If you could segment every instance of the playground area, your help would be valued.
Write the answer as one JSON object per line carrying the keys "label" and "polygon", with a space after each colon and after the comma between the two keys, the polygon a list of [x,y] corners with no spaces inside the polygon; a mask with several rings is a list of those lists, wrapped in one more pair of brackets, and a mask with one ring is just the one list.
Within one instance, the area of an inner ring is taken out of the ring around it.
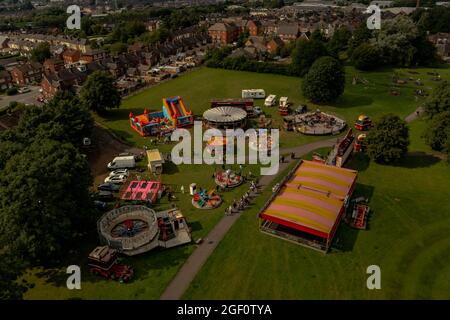
{"label": "playground area", "polygon": [[201,189],[197,191],[192,195],[192,204],[195,208],[208,210],[218,208],[222,203],[222,199],[220,195],[216,193],[214,189],[212,189],[208,191],[203,189]]}
{"label": "playground area", "polygon": [[110,247],[125,255],[132,256],[149,251],[157,247],[170,248],[191,242],[191,237],[188,225],[182,213],[177,208],[158,212],[145,206],[133,205],[129,205],[114,209],[106,213],[98,220],[97,225],[101,243]]}
{"label": "playground area", "polygon": [[141,181],[135,180],[130,182],[128,186],[124,191],[121,196],[121,200],[132,201],[140,201],[147,202],[153,205],[161,197],[162,193],[162,186],[161,182],[157,181]]}
{"label": "playground area", "polygon": [[316,111],[303,114],[295,116],[295,124],[297,128],[298,132],[307,135],[320,135],[339,134],[346,126],[346,122],[342,119],[330,114],[320,111],[318,108]]}
{"label": "playground area", "polygon": [[234,188],[240,185],[244,182],[244,178],[241,175],[230,169],[228,169],[224,171],[220,171],[216,173],[214,179],[215,179],[215,183],[222,188],[228,189],[230,188]]}
{"label": "playground area", "polygon": [[185,106],[181,97],[177,96],[178,97],[166,98],[161,99],[163,102],[162,111],[151,112],[146,108],[144,109],[144,113],[136,116],[131,112],[129,113],[130,126],[143,137],[169,134],[173,129],[193,125],[193,116],[192,111]]}

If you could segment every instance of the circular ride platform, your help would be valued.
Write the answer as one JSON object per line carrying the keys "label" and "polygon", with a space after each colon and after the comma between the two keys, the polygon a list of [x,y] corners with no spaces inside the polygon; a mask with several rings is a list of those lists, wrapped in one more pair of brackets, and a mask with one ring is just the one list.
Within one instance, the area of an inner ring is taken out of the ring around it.
{"label": "circular ride platform", "polygon": [[203,113],[203,117],[205,124],[209,127],[219,129],[227,129],[244,128],[246,124],[247,117],[247,113],[246,111],[236,107],[219,107],[215,108],[209,109]]}

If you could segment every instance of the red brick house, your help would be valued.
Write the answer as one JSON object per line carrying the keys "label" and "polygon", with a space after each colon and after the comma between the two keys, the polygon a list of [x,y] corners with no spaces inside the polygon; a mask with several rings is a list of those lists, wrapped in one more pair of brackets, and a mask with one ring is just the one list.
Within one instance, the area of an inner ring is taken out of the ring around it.
{"label": "red brick house", "polygon": [[236,41],[239,35],[239,29],[236,25],[229,23],[225,23],[221,22],[213,25],[208,29],[208,33],[212,40],[212,42],[224,44],[232,43],[232,42]]}
{"label": "red brick house", "polygon": [[4,90],[9,88],[13,86],[12,76],[11,75],[7,70],[3,70],[1,71],[0,72],[0,90]]}
{"label": "red brick house", "polygon": [[71,49],[67,49],[69,50],[64,51],[62,55],[63,60],[66,65],[71,65],[79,61],[81,56],[81,55],[80,51]]}
{"label": "red brick house", "polygon": [[55,73],[45,73],[41,82],[41,87],[43,96],[48,99],[54,96],[58,91],[65,90],[74,91],[74,87],[81,86],[87,77],[87,73],[79,71],[75,68],[70,69],[62,69]]}
{"label": "red brick house", "polygon": [[64,68],[64,61],[60,59],[46,59],[43,64],[44,73],[45,72],[49,72],[53,73],[58,71]]}
{"label": "red brick house", "polygon": [[247,28],[249,32],[250,36],[255,36],[259,35],[261,30],[261,26],[259,22],[257,21],[249,20],[247,24]]}
{"label": "red brick house", "polygon": [[13,82],[18,85],[26,85],[31,84],[34,82],[40,82],[42,78],[42,73],[43,69],[41,64],[36,62],[29,63],[16,67],[11,70],[11,74]]}
{"label": "red brick house", "polygon": [[82,54],[80,58],[80,60],[85,62],[88,63],[100,61],[110,56],[109,55],[105,50],[97,49],[99,50],[89,50]]}
{"label": "red brick house", "polygon": [[278,37],[274,37],[266,44],[267,50],[268,50],[270,54],[276,54],[278,49],[284,46],[284,42]]}

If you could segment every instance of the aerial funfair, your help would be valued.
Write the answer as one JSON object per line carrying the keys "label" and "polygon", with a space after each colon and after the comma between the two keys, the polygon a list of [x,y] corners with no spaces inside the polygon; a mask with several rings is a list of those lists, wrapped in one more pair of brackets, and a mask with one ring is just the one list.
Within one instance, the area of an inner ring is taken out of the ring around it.
{"label": "aerial funfair", "polygon": [[295,125],[298,131],[303,134],[308,135],[318,135],[339,134],[346,126],[346,122],[338,117],[321,111],[318,108],[316,111],[298,115],[295,116]]}
{"label": "aerial funfair", "polygon": [[114,209],[104,214],[97,222],[97,227],[101,243],[110,247],[125,255],[132,256],[149,251],[158,247],[169,248],[191,242],[191,234],[186,220],[179,209],[175,208],[157,212],[145,206],[135,205],[129,205]]}
{"label": "aerial funfair", "polygon": [[130,121],[130,126],[143,137],[150,136],[155,136],[159,134],[171,133],[174,129],[191,125],[193,124],[193,116],[192,112],[182,101],[181,97],[177,96],[178,97],[167,98],[163,98],[163,105],[161,111],[151,112],[147,109],[144,109],[144,114],[135,116],[131,111],[129,115]]}
{"label": "aerial funfair", "polygon": [[203,189],[196,190],[196,187],[195,189],[192,193],[192,204],[195,208],[200,209],[214,209],[220,206],[222,202],[222,200],[221,196],[216,193],[214,189],[208,191]]}
{"label": "aerial funfair", "polygon": [[226,169],[228,170],[216,172],[215,175],[215,183],[222,188],[226,189],[230,189],[238,186],[242,184],[244,180],[242,176],[234,171],[230,169]]}

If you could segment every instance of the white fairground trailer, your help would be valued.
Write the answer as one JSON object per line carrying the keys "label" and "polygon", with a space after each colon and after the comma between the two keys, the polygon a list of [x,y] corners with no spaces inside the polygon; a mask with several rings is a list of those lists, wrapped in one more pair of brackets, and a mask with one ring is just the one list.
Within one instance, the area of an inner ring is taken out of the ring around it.
{"label": "white fairground trailer", "polygon": [[265,100],[265,101],[264,105],[268,107],[273,106],[276,104],[276,95],[271,94],[271,95],[268,96]]}
{"label": "white fairground trailer", "polygon": [[242,98],[245,99],[249,98],[260,99],[264,99],[266,96],[265,91],[262,89],[246,89],[242,90]]}

